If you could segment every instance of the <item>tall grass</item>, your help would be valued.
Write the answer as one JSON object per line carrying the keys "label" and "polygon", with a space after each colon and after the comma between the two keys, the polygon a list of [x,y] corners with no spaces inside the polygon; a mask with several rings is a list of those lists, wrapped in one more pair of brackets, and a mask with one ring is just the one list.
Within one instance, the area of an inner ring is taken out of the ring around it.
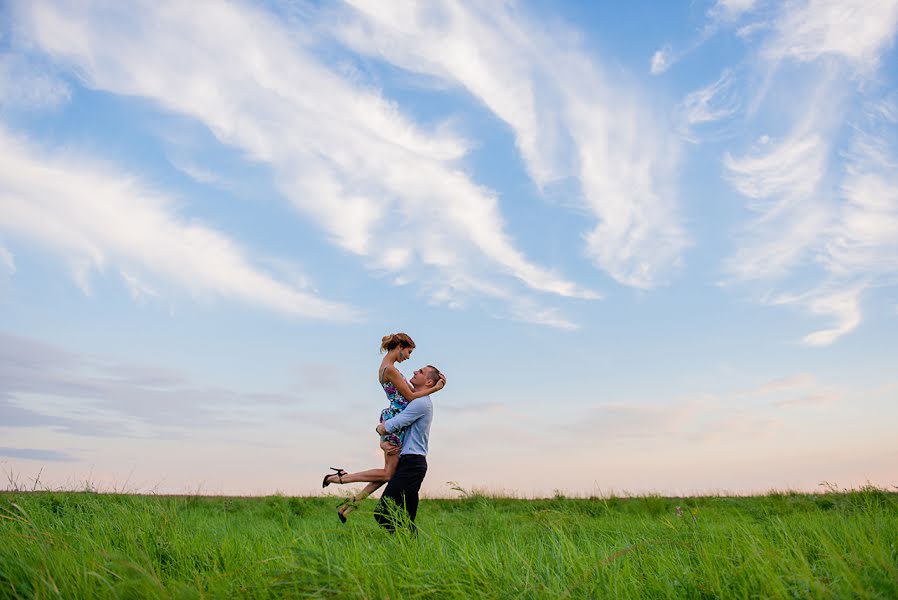
{"label": "tall grass", "polygon": [[491,598],[898,598],[898,495],[869,487],[817,495],[780,493],[751,497],[664,498],[660,497],[524,500],[472,495],[455,500],[423,500],[419,512],[419,534],[386,534],[372,519],[374,501],[366,501],[345,526],[336,519],[333,498],[249,498],[140,496],[66,492],[0,493],[0,598],[128,598],[281,597],[444,598],[477,596]]}

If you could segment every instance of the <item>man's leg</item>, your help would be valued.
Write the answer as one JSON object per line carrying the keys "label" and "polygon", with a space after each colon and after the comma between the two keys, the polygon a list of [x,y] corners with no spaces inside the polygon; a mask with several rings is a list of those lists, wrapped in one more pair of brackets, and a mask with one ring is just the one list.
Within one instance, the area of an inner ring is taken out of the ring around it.
{"label": "man's leg", "polygon": [[410,519],[413,525],[416,517],[419,500],[419,491],[426,473],[427,467],[426,460],[422,455],[419,461],[414,462],[409,470],[412,473],[410,477],[411,481],[405,492],[405,508],[408,513]]}
{"label": "man's leg", "polygon": [[387,506],[387,501],[392,501],[399,510],[407,514],[413,526],[417,511],[420,487],[426,474],[427,466],[425,457],[418,455],[406,455],[401,457],[396,471],[384,492],[375,513],[376,521],[390,532],[394,531],[397,526]]}
{"label": "man's leg", "polygon": [[387,505],[389,501],[397,506],[401,506],[402,501],[401,486],[399,481],[402,476],[403,465],[403,461],[401,460],[394,475],[388,483],[374,512],[374,517],[378,523],[392,533],[395,528],[390,513],[391,507]]}

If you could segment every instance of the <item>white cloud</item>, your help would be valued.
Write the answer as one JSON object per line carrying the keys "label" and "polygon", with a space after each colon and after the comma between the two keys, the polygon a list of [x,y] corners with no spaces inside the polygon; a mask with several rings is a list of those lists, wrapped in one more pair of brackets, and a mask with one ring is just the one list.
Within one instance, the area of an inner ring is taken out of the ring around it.
{"label": "white cloud", "polygon": [[714,123],[727,120],[738,112],[741,107],[740,95],[736,88],[735,77],[732,69],[725,69],[716,81],[704,87],[689,93],[675,109],[675,114],[678,121],[678,128],[682,135],[691,141],[698,141],[696,133],[701,127]]}
{"label": "white cloud", "polygon": [[31,110],[40,110],[56,108],[68,102],[72,96],[68,84],[39,62],[20,54],[12,53],[0,54],[0,107]]}
{"label": "white cloud", "polygon": [[811,312],[816,315],[829,316],[837,321],[834,327],[817,331],[806,336],[803,341],[806,345],[817,346],[829,345],[839,337],[854,330],[861,323],[860,298],[863,287],[854,289],[821,296],[810,301],[809,306]]}
{"label": "white cloud", "polygon": [[146,284],[137,276],[121,270],[120,274],[128,289],[133,299],[137,302],[142,302],[148,299],[159,297],[160,293],[150,286]]}
{"label": "white cloud", "polygon": [[[735,187],[750,198],[778,197],[777,201],[765,207],[757,225],[760,230],[757,245],[741,247],[731,264],[738,277],[782,275],[798,265],[803,254],[810,255],[825,271],[825,281],[802,293],[782,293],[770,303],[800,306],[813,315],[832,318],[834,325],[805,336],[802,343],[814,346],[828,345],[857,328],[863,319],[861,305],[864,294],[881,285],[894,285],[898,279],[898,165],[893,134],[896,116],[893,112],[893,97],[866,104],[863,114],[854,125],[851,146],[841,155],[846,161],[842,180],[831,208],[815,195],[824,167],[821,141],[803,139],[785,143],[761,160],[729,163]],[[788,228],[776,227],[776,222],[787,223]]]}
{"label": "white cloud", "polygon": [[559,329],[572,331],[580,328],[579,325],[562,316],[557,309],[549,308],[543,308],[536,306],[529,302],[523,301],[514,305],[511,312],[513,318],[525,322],[541,324]]}
{"label": "white cloud", "polygon": [[813,133],[808,134],[798,133],[785,140],[768,151],[737,159],[727,153],[724,158],[724,164],[728,172],[728,178],[738,191],[749,198],[760,200],[776,196],[783,198],[768,208],[756,203],[752,207],[763,211],[765,218],[779,211],[793,199],[807,196],[815,192],[823,176],[826,164],[827,148],[821,136]]}
{"label": "white cloud", "polygon": [[[321,65],[295,34],[268,14],[236,4],[208,3],[202,9],[176,2],[148,3],[102,11],[82,5],[61,7],[42,2],[19,5],[25,29],[42,49],[79,72],[88,86],[116,93],[149,97],[169,110],[190,116],[207,125],[219,141],[242,149],[249,158],[273,165],[277,185],[299,210],[326,231],[332,241],[348,251],[364,256],[373,268],[391,270],[401,266],[405,278],[413,276],[450,297],[471,295],[475,288],[442,285],[449,273],[463,272],[467,281],[485,281],[509,275],[536,291],[592,299],[597,295],[526,259],[505,230],[497,195],[473,182],[457,164],[469,145],[443,125],[425,132],[376,91],[341,78]],[[399,245],[409,248],[405,261],[380,254],[384,248]]]}
{"label": "white cloud", "polygon": [[[882,53],[892,45],[898,20],[898,0],[873,2],[816,0],[783,4],[772,22],[772,29],[757,51],[758,65],[766,72],[764,84],[756,92],[755,109],[778,77],[779,91],[793,97],[805,96],[797,123],[786,139],[747,157],[736,159],[729,154],[725,156],[726,177],[737,191],[749,199],[748,206],[759,215],[746,229],[735,255],[726,264],[737,280],[779,278],[782,287],[798,287],[782,281],[802,267],[805,291],[778,292],[766,303],[796,306],[816,316],[829,317],[834,324],[803,337],[804,345],[825,346],[857,328],[862,320],[861,297],[882,282],[893,283],[898,271],[898,182],[894,154],[885,140],[893,136],[898,106],[889,99],[872,103],[865,100]],[[846,122],[851,123],[849,152],[831,153]],[[781,118],[793,109],[780,99],[768,103],[776,112],[763,116]],[[844,171],[840,186],[834,183],[833,166],[841,159]],[[790,61],[790,82],[778,74],[782,62]],[[801,92],[809,77],[817,89],[811,95]],[[809,266],[822,267],[815,281],[807,278]],[[865,106],[860,116],[853,106]],[[805,80],[804,84],[791,84],[791,80]]]}
{"label": "white cloud", "polygon": [[741,246],[727,264],[730,274],[741,280],[781,277],[798,264],[809,248],[820,242],[820,236],[831,223],[831,206],[817,194],[826,169],[828,149],[819,134],[797,131],[791,136],[769,149],[765,147],[755,154],[739,158],[726,154],[724,160],[727,178],[740,193],[752,200],[748,206],[759,216],[745,228]]}
{"label": "white cloud", "polygon": [[893,173],[853,173],[847,177],[842,186],[846,201],[843,207],[840,221],[827,247],[828,253],[826,261],[831,271],[837,274],[849,274],[860,272],[898,274],[898,181]]}
{"label": "white cloud", "polygon": [[587,253],[599,267],[623,284],[647,288],[662,282],[680,263],[680,254],[688,242],[681,226],[671,186],[677,145],[636,90],[608,76],[594,60],[570,41],[577,36],[566,30],[548,30],[543,22],[537,23],[513,5],[449,3],[429,3],[423,8],[410,2],[383,3],[353,0],[354,14],[340,14],[335,28],[341,40],[357,51],[376,56],[409,71],[433,77],[463,87],[511,127],[530,176],[539,187],[576,176],[583,191],[585,208],[599,221],[595,229],[586,234]]}
{"label": "white cloud", "polygon": [[8,249],[3,246],[0,246],[0,274],[7,276],[13,275],[16,271],[14,256]]}
{"label": "white cloud", "polygon": [[672,63],[671,56],[671,46],[667,45],[654,53],[651,59],[650,66],[650,70],[651,74],[656,75],[663,73],[668,70]]}
{"label": "white cloud", "polygon": [[169,156],[168,159],[170,164],[178,170],[199,183],[213,185],[223,188],[228,187],[227,181],[220,175],[194,163],[190,160]]}
{"label": "white cloud", "polygon": [[860,300],[867,284],[858,284],[847,289],[842,285],[828,284],[801,294],[783,294],[769,300],[771,305],[795,305],[806,308],[811,314],[818,316],[829,317],[836,322],[832,327],[816,331],[804,337],[802,343],[809,346],[825,346],[831,344],[840,337],[856,329],[862,320],[860,308]]}
{"label": "white cloud", "polygon": [[822,260],[833,274],[839,276],[877,277],[893,283],[898,277],[898,147],[894,135],[898,114],[894,97],[868,105],[863,123],[854,129],[854,137],[847,156],[846,174],[841,186],[843,201],[838,221],[826,246]]}
{"label": "white cloud", "polygon": [[765,58],[774,62],[787,58],[803,62],[812,61],[824,55],[835,55],[848,60],[860,69],[869,70],[875,69],[882,51],[892,43],[898,18],[898,0],[813,0],[786,4],[775,24],[775,32],[765,45],[762,53]]}
{"label": "white cloud", "polygon": [[[696,51],[721,30],[734,25],[742,16],[755,10],[757,4],[756,0],[719,0],[707,11],[708,21],[695,38],[680,50],[676,50],[669,44],[665,44],[653,54],[650,65],[650,72],[654,75],[662,74],[689,55]],[[741,27],[738,35],[750,35],[753,31],[765,27],[765,23],[754,23]]]}
{"label": "white cloud", "polygon": [[714,6],[707,13],[713,18],[728,20],[734,20],[755,9],[757,4],[757,0],[717,0]]}
{"label": "white cloud", "polygon": [[[871,262],[894,262],[887,251],[889,244],[895,244],[889,217],[897,208],[882,201],[888,194],[865,193],[871,190],[850,185],[844,189],[857,195],[857,201],[839,204],[839,198],[821,189],[828,162],[828,149],[823,134],[800,128],[790,137],[758,155],[737,159],[727,155],[724,161],[730,183],[751,201],[748,206],[759,216],[744,228],[744,236],[735,255],[727,261],[728,270],[736,280],[777,279],[781,280],[812,260],[825,268],[825,281],[812,286],[807,292],[782,292],[764,302],[773,305],[791,305],[808,311],[811,315],[831,318],[835,324],[805,336],[801,343],[811,346],[825,346],[856,329],[862,320],[861,296],[868,287]],[[870,236],[874,230],[883,236],[878,240]],[[871,205],[883,210],[882,214],[870,209]]]}
{"label": "white cloud", "polygon": [[870,111],[873,116],[883,119],[888,123],[892,125],[898,124],[898,95],[893,93],[891,95],[871,104]]}
{"label": "white cloud", "polygon": [[863,125],[856,125],[841,186],[841,204],[833,225],[828,231],[816,258],[824,266],[833,282],[805,300],[805,305],[813,314],[832,317],[836,322],[834,327],[812,333],[802,340],[809,345],[827,345],[856,328],[862,322],[861,301],[864,294],[878,285],[893,286],[898,280],[898,171],[894,137],[894,120],[888,100],[875,103],[867,107]]}
{"label": "white cloud", "polygon": [[718,80],[705,87],[688,94],[682,103],[686,121],[689,125],[693,125],[722,119],[731,116],[739,109],[740,101],[732,92],[732,73],[730,69],[725,69]]}
{"label": "white cloud", "polygon": [[88,292],[90,273],[112,267],[120,270],[132,293],[140,297],[156,293],[143,278],[166,283],[188,291],[198,298],[221,297],[238,300],[286,314],[311,318],[344,320],[356,318],[357,312],[348,306],[324,300],[276,280],[253,266],[246,250],[225,235],[179,215],[172,200],[142,184],[132,175],[114,171],[111,167],[81,158],[43,153],[0,127],[0,229],[15,237],[38,243],[59,253],[73,268],[73,275],[81,288]]}
{"label": "white cloud", "polygon": [[765,30],[770,27],[770,23],[766,22],[754,22],[737,29],[736,34],[739,37],[743,39],[747,39],[757,33]]}

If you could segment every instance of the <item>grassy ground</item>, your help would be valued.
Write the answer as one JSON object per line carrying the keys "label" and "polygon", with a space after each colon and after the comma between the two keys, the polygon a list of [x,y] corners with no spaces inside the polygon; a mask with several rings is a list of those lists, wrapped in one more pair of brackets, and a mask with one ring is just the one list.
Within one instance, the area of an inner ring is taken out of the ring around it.
{"label": "grassy ground", "polygon": [[333,498],[245,498],[140,496],[66,492],[0,493],[0,598],[43,598],[352,597],[375,598],[462,597],[529,598],[898,598],[898,494],[869,487],[861,490],[812,495],[790,493],[751,497],[635,498],[519,500],[472,495],[458,500],[423,500],[419,513],[419,536],[385,534],[372,520],[373,501],[363,504],[344,526],[337,521]]}

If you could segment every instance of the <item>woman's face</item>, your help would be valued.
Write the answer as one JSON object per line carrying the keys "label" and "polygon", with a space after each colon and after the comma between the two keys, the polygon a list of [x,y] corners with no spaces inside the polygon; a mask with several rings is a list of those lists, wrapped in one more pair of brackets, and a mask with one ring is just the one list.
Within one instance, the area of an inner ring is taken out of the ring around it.
{"label": "woman's face", "polygon": [[397,359],[398,362],[403,362],[409,358],[414,349],[409,347],[400,347]]}

